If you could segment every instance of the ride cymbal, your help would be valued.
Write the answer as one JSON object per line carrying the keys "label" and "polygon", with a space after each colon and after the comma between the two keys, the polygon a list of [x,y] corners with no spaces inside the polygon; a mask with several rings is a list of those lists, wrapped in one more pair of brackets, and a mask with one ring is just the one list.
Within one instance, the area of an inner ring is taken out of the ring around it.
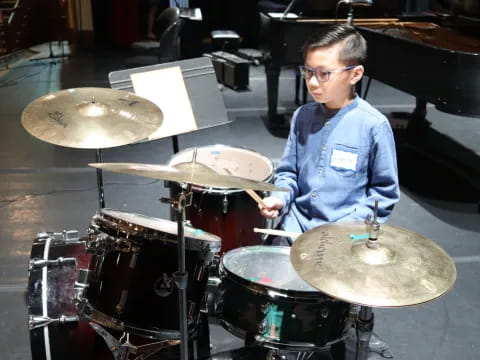
{"label": "ride cymbal", "polygon": [[219,187],[242,189],[248,189],[260,191],[287,191],[289,189],[279,188],[271,184],[235,176],[219,174],[209,167],[202,164],[190,162],[186,162],[173,167],[162,165],[131,163],[91,163],[89,166],[109,171],[146,177],[177,182],[194,184],[202,186]]}
{"label": "ride cymbal", "polygon": [[25,129],[33,136],[46,142],[72,148],[95,149],[107,148],[129,144],[145,139],[161,126],[163,119],[163,115],[160,109],[153,103],[143,98],[127,92],[105,88],[87,88],[80,88],[63,90],[43,96],[35,100],[26,107],[22,114],[22,123]]}
{"label": "ride cymbal", "polygon": [[368,225],[360,223],[338,223],[319,226],[299,236],[294,242],[291,253],[292,264],[300,277],[317,289],[333,297],[349,302],[372,307],[399,307],[425,303],[446,293],[453,285],[456,279],[456,268],[448,254],[431,240],[403,228],[381,224],[380,233],[376,241],[368,240]]}

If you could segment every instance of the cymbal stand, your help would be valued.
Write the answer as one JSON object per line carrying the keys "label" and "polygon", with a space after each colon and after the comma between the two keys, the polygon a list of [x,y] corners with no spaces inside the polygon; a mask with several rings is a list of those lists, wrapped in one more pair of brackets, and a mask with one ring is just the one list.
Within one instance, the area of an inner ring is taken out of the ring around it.
{"label": "cymbal stand", "polygon": [[[368,360],[369,348],[370,340],[372,336],[374,324],[374,315],[371,307],[361,305],[359,313],[356,323],[356,333],[357,337],[356,352],[356,360]],[[367,243],[367,247],[374,248],[379,245],[375,242],[377,241],[380,229],[380,225],[377,219],[378,213],[378,200],[375,199],[373,220],[371,219],[369,214],[365,222],[369,227],[369,238]]]}
{"label": "cymbal stand", "polygon": [[360,309],[359,315],[356,322],[356,334],[357,338],[356,351],[356,360],[368,360],[369,350],[369,345],[371,337],[373,332],[374,322],[374,315],[371,307],[361,306]]}
{"label": "cymbal stand", "polygon": [[[96,170],[97,180],[97,184],[99,201],[99,205],[100,209],[106,208],[105,207],[105,200],[104,193],[103,180],[103,176],[102,169],[98,168]],[[102,162],[102,154],[101,149],[96,149],[96,160],[97,164]]]}
{"label": "cymbal stand", "polygon": [[[182,186],[182,190],[178,195],[177,199],[173,200],[168,198],[161,198],[161,202],[168,203],[177,211],[178,250],[178,262],[179,266],[178,271],[172,274],[173,279],[178,289],[179,324],[180,334],[180,360],[188,360],[188,337],[187,314],[187,304],[186,292],[188,284],[188,274],[186,270],[185,251],[185,239],[184,235],[185,213],[185,209],[192,204],[192,184],[188,183],[185,189]],[[194,150],[192,163],[193,161],[195,163],[197,152],[196,147]]]}

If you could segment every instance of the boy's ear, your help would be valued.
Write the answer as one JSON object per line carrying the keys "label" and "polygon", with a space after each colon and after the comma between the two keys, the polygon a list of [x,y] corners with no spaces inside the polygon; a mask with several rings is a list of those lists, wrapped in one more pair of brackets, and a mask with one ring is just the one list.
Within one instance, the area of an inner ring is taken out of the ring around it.
{"label": "boy's ear", "polygon": [[355,85],[358,81],[360,81],[363,76],[364,72],[364,68],[363,65],[359,65],[352,69],[351,85]]}

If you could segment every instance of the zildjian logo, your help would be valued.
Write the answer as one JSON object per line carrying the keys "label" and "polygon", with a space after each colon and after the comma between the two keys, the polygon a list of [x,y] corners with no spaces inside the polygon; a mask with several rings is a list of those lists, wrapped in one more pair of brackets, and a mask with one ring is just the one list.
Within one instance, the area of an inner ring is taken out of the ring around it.
{"label": "zildjian logo", "polygon": [[139,101],[135,100],[129,100],[124,98],[120,98],[119,101],[121,101],[125,102],[128,106],[132,106],[136,104],[137,103],[139,103]]}
{"label": "zildjian logo", "polygon": [[48,115],[50,118],[59,124],[66,128],[68,124],[64,121],[64,115],[62,112],[56,111],[54,112],[49,112]]}

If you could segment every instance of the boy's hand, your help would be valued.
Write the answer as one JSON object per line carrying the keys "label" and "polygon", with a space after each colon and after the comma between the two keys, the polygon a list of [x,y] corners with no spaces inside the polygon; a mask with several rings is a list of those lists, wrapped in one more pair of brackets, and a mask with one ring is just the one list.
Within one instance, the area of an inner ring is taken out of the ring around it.
{"label": "boy's hand", "polygon": [[279,216],[279,211],[284,205],[283,201],[275,197],[267,197],[262,200],[266,206],[264,207],[263,208],[260,204],[259,207],[260,211],[263,216],[270,219],[273,219]]}

